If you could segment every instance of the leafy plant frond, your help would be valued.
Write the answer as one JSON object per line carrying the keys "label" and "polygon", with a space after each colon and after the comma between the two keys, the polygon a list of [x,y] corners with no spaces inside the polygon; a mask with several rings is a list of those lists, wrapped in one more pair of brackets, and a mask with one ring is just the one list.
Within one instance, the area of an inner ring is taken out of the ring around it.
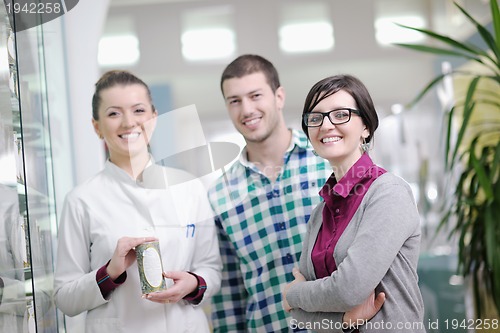
{"label": "leafy plant frond", "polygon": [[[457,41],[447,36],[442,35],[426,29],[412,27],[401,24],[396,24],[401,27],[419,32],[443,43],[453,48],[458,49],[464,51],[468,54],[475,55],[473,56],[481,55],[485,57],[489,56],[485,51],[471,44]],[[429,52],[429,50],[436,49],[429,47],[428,49],[423,47],[426,46],[419,44],[425,52]],[[402,46],[409,47],[414,44],[399,44],[395,44]],[[435,48],[439,50],[443,50],[445,49]],[[460,55],[463,53],[459,53]]]}
{"label": "leafy plant frond", "polygon": [[[460,57],[477,62],[484,66],[489,67],[490,65],[482,59],[487,58],[493,62],[495,62],[488,53],[470,53],[457,51],[457,50],[441,48],[437,47],[420,44],[395,43],[395,45],[422,52],[431,53],[438,55],[448,55],[458,57]],[[413,29],[418,30],[422,31],[422,29]]]}
{"label": "leafy plant frond", "polygon": [[[477,175],[479,184],[480,186],[484,191],[487,200],[493,200],[493,190],[489,180],[489,178],[485,169],[483,165],[477,158],[474,153],[470,153],[472,163]],[[476,147],[472,146],[471,148],[472,150]]]}
{"label": "leafy plant frond", "polygon": [[496,47],[498,49],[500,49],[500,13],[498,5],[499,4],[494,1],[490,1],[490,8],[492,13],[493,23],[494,35],[495,33]]}
{"label": "leafy plant frond", "polygon": [[[426,85],[409,104],[410,109],[417,103],[448,75],[455,77],[464,76],[467,80],[467,89],[458,93],[453,104],[444,114],[445,132],[444,138],[445,150],[444,162],[446,171],[456,177],[447,179],[445,186],[453,187],[453,195],[445,197],[442,203],[443,213],[436,232],[447,230],[449,240],[455,239],[458,245],[458,264],[457,269],[462,275],[470,277],[473,281],[476,315],[480,319],[485,309],[484,297],[490,297],[500,314],[500,122],[500,14],[497,0],[490,0],[490,6],[493,23],[493,32],[490,32],[457,3],[454,4],[466,18],[475,26],[477,33],[486,45],[484,49],[472,44],[456,40],[429,30],[399,25],[404,28],[417,31],[444,45],[443,47],[407,44],[394,44],[412,50],[442,56],[460,57],[480,65],[482,70],[454,70],[449,73],[439,74]],[[472,119],[478,111],[483,118]],[[458,117],[460,124],[454,125]]]}
{"label": "leafy plant frond", "polygon": [[[425,96],[442,81],[445,77],[450,76],[478,77],[482,80],[491,80],[500,84],[500,77],[491,75],[479,75],[476,73],[470,71],[458,70],[454,70],[448,73],[443,73],[438,75],[429,82],[417,95],[411,102],[406,105],[407,108],[410,109],[420,102],[424,96]],[[481,94],[486,94],[498,99],[498,93],[487,91],[481,90]]]}
{"label": "leafy plant frond", "polygon": [[431,90],[449,74],[441,74],[435,78],[422,89],[419,93],[407,106],[407,108],[411,108],[415,105]]}
{"label": "leafy plant frond", "polygon": [[[490,32],[486,29],[472,17],[471,17],[469,13],[464,10],[458,3],[455,3],[456,7],[458,7],[461,12],[474,24],[477,30],[482,38],[486,43],[488,46],[494,53],[496,57],[497,61],[496,60],[496,65],[499,66],[498,59],[500,59],[500,50],[495,41],[495,39]],[[498,11],[498,6],[497,9]]]}
{"label": "leafy plant frond", "polygon": [[[476,102],[471,99],[477,86],[477,83],[479,79],[478,77],[474,78],[469,86],[466,97],[463,114],[463,122],[460,128],[457,136],[457,140],[455,144],[455,147],[451,155],[449,163],[447,163],[451,169],[454,165],[456,158],[457,153],[466,131],[468,126],[468,123],[471,117],[475,107]],[[446,154],[447,158],[449,156],[447,150]]]}

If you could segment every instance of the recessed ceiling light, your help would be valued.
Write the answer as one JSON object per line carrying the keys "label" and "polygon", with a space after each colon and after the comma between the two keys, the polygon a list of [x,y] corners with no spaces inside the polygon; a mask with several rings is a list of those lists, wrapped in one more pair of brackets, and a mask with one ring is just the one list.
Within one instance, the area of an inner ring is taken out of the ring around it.
{"label": "recessed ceiling light", "polygon": [[105,36],[100,39],[98,53],[98,62],[100,66],[130,66],[136,64],[139,60],[140,57],[139,42],[136,36],[132,35],[117,35],[115,36]]}

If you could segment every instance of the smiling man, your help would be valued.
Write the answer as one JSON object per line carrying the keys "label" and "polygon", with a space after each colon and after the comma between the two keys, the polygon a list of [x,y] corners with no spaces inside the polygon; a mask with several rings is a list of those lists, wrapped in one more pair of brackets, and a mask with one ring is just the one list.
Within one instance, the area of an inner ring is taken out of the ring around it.
{"label": "smiling man", "polygon": [[281,296],[282,287],[293,280],[292,269],[297,265],[301,253],[303,236],[312,208],[320,202],[319,190],[331,173],[331,168],[326,161],[314,155],[303,133],[287,127],[284,119],[285,89],[280,85],[278,73],[272,63],[258,55],[242,55],[227,66],[221,77],[221,88],[228,113],[235,127],[245,139],[246,144],[238,161],[216,181],[209,191],[209,197],[215,216],[223,262],[222,290],[213,299],[212,315],[214,332],[288,332],[299,331],[289,324],[289,314],[284,311]]}

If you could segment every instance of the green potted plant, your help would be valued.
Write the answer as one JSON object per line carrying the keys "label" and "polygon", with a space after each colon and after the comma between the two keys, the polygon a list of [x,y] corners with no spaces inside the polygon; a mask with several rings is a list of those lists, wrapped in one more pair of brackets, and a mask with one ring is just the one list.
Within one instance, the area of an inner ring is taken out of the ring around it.
{"label": "green potted plant", "polygon": [[492,23],[492,32],[482,25],[457,3],[453,3],[475,27],[478,35],[485,46],[479,46],[453,39],[429,30],[400,25],[404,28],[420,32],[435,42],[431,45],[397,43],[398,46],[421,52],[429,53],[444,57],[459,57],[468,61],[464,66],[436,76],[416,97],[409,106],[413,106],[447,77],[451,77],[464,86],[463,92],[455,92],[455,100],[446,112],[445,160],[445,172],[453,178],[451,182],[453,195],[446,198],[443,210],[443,215],[438,230],[450,229],[450,238],[458,240],[458,270],[465,277],[471,279],[475,301],[475,316],[482,319],[490,311],[485,307],[491,303],[497,318],[500,311],[500,126],[500,14],[497,0],[490,0]]}

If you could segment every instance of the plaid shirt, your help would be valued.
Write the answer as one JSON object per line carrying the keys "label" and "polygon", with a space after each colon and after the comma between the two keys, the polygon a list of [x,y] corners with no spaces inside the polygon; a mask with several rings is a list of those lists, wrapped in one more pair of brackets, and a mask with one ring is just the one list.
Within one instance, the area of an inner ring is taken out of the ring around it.
{"label": "plaid shirt", "polygon": [[220,248],[223,264],[221,291],[213,297],[212,307],[214,332],[289,332],[293,331],[287,322],[291,317],[283,309],[281,293],[284,286],[293,280],[292,268],[298,264],[307,222],[313,208],[322,200],[318,193],[332,172],[328,162],[314,155],[308,145],[307,138],[300,132],[293,130],[292,142],[284,157],[284,166],[279,170],[277,180],[273,183],[253,164],[247,161],[245,148],[236,163],[216,181],[209,191],[209,199],[215,214],[215,221],[219,231]]}

